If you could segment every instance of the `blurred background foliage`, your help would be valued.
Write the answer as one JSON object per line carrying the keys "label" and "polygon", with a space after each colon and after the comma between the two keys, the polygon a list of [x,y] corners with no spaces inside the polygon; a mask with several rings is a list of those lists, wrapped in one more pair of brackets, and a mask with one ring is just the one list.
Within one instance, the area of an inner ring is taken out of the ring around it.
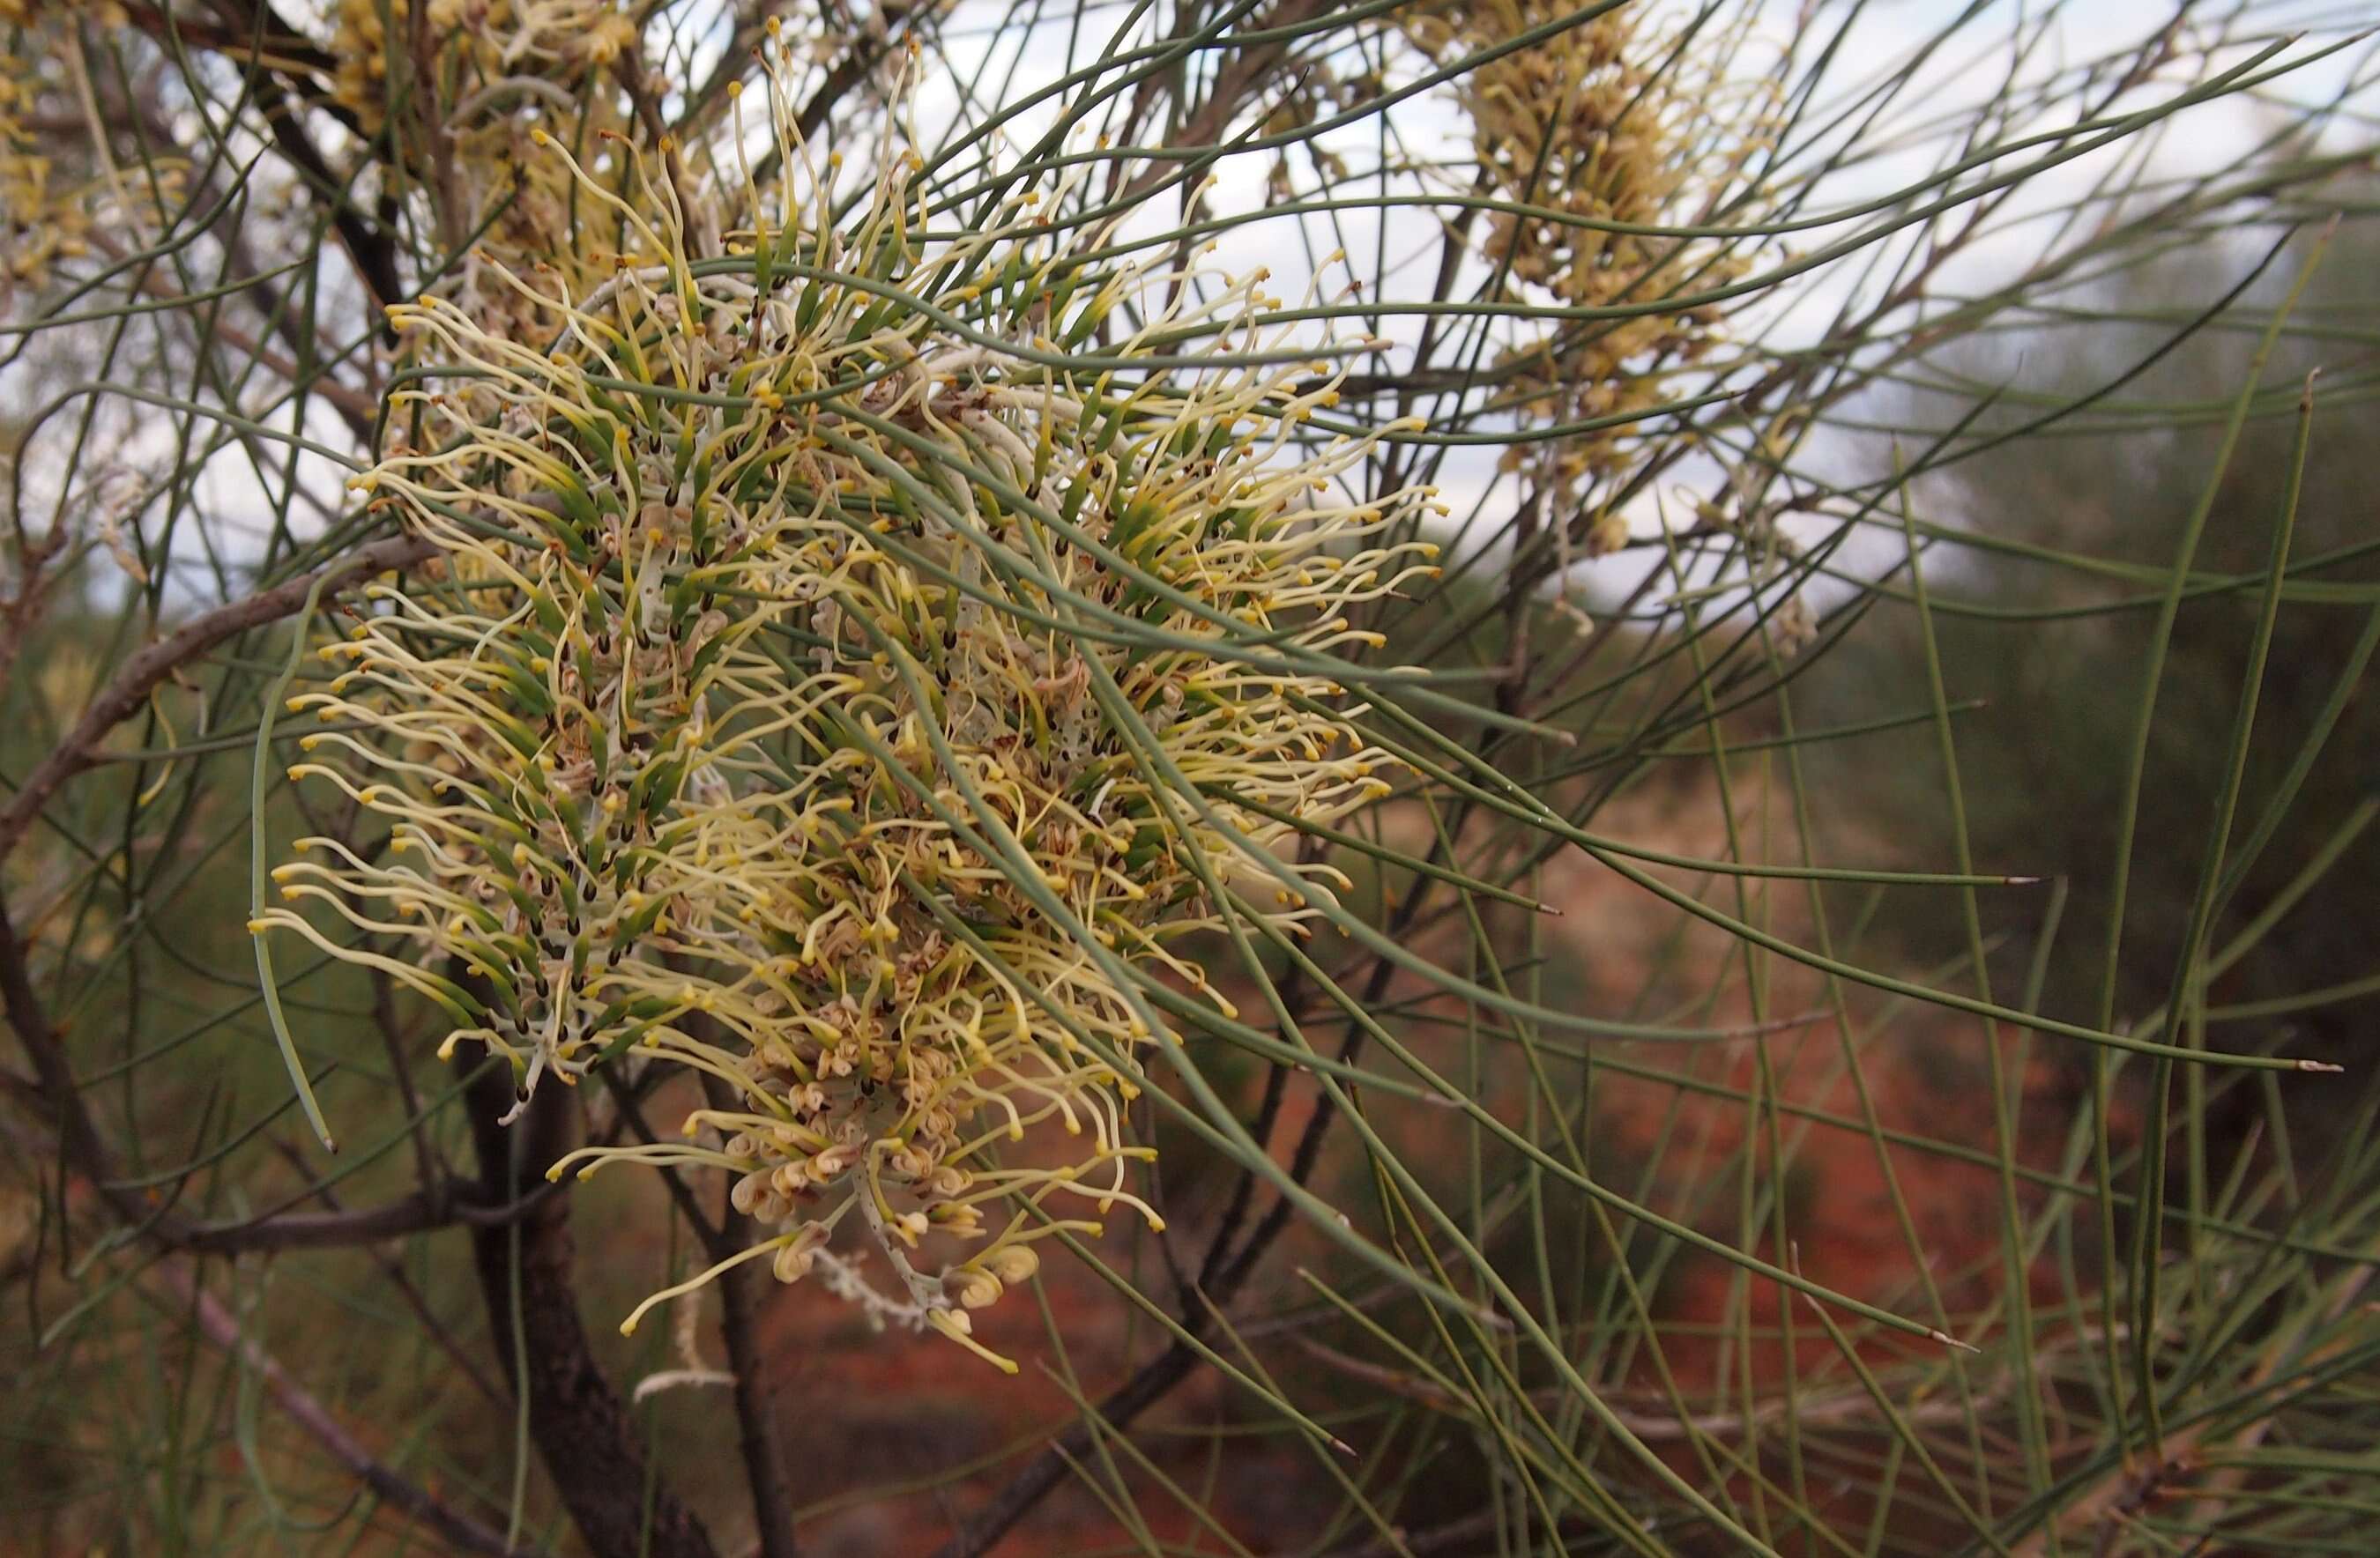
{"label": "blurred background foliage", "polygon": [[[2227,870],[2206,1017],[2229,1046],[2277,1048],[2352,1067],[2366,1053],[2380,995],[2367,967],[2374,883],[2380,880],[2380,793],[2370,755],[2380,748],[2380,710],[2363,677],[2374,646],[2373,497],[2356,454],[2380,429],[2361,393],[2318,417],[2301,471],[2292,458],[2292,419],[2277,413],[2249,424],[2228,461],[2220,457],[2220,420],[2256,353],[2251,327],[2218,318],[2177,343],[2173,332],[2240,284],[2238,252],[2183,251],[2087,286],[2035,325],[2009,329],[1934,359],[1926,384],[1878,398],[1873,423],[1907,428],[1899,448],[1987,399],[1978,429],[2022,426],[2046,402],[2093,401],[2008,457],[1971,459],[1925,480],[1925,513],[1992,540],[1963,545],[1931,620],[1949,693],[1955,700],[1965,832],[1979,862],[2061,880],[2068,925],[2102,926],[2113,912],[2108,820],[2119,808],[2161,578],[2170,571],[2193,509],[2206,501],[2193,584],[2180,604],[2148,741],[2115,1004],[2123,1012],[2157,1010],[2183,946],[2205,832],[2223,800],[2224,765],[2257,635],[2259,598],[2246,582],[2264,569],[2276,526],[2294,504],[2291,564],[2307,586],[2274,620],[2235,805],[2248,822],[2286,802],[2286,816]],[[2380,258],[2368,225],[2342,225],[2304,289],[2290,331],[2264,366],[2259,392],[2277,408],[2313,378],[2360,386],[2371,376]],[[1920,858],[1950,843],[1937,750],[1922,731],[1814,751],[1813,779],[1862,791],[1864,823]],[[1808,678],[1807,707],[1821,723],[1873,719],[1927,699],[1922,623],[1907,610],[1883,613]],[[2037,964],[2045,1010],[2085,1021],[2102,997],[2103,946],[2090,935],[2046,936],[2035,902],[1985,921],[2004,978]],[[1889,923],[1913,957],[1956,956],[1966,932],[1939,895],[1896,894]],[[2244,291],[2270,308],[2316,248],[2307,234]],[[2309,1120],[2350,1117],[2357,1088],[2330,1084],[2298,1096]],[[2350,178],[2333,191],[2343,211],[2370,210],[2372,186]],[[1892,457],[1882,437],[1855,434],[1880,469]]]}

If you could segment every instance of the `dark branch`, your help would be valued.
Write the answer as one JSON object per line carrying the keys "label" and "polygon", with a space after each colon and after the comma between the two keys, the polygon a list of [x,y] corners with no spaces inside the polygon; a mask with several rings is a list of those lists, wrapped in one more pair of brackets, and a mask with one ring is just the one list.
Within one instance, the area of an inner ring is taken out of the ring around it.
{"label": "dark branch", "polygon": [[[722,1331],[733,1376],[740,1449],[754,1504],[760,1558],[796,1558],[797,1547],[792,1516],[795,1499],[765,1387],[765,1363],[758,1342],[757,1321],[762,1297],[775,1283],[759,1264],[747,1262],[724,1273],[720,1279],[722,1309]],[[708,1258],[719,1262],[753,1242],[752,1221],[730,1203],[723,1204]],[[714,1108],[732,1105],[725,1082],[707,1073],[701,1078],[705,1094]]]}
{"label": "dark branch", "polygon": [[[506,1378],[527,1397],[529,1430],[552,1482],[594,1558],[716,1558],[716,1550],[696,1515],[649,1468],[624,1404],[592,1355],[578,1312],[566,1194],[539,1202],[528,1215],[504,1227],[474,1229],[472,1248],[492,1339]],[[498,1123],[516,1103],[508,1069],[495,1066],[475,1073],[466,1096],[486,1199],[499,1202],[521,1200],[568,1146],[573,1115],[565,1090],[550,1085],[540,1092],[511,1128]]]}
{"label": "dark branch", "polygon": [[540,1203],[561,1194],[556,1187],[539,1185],[516,1200],[500,1203],[486,1202],[478,1185],[443,1184],[376,1206],[314,1213],[286,1213],[237,1223],[165,1226],[157,1231],[162,1242],[196,1251],[214,1253],[356,1246],[462,1225],[480,1229],[500,1229],[532,1214]]}
{"label": "dark branch", "polygon": [[749,1262],[724,1273],[719,1280],[723,1311],[722,1331],[732,1373],[741,1452],[754,1504],[760,1558],[795,1558],[797,1547],[793,1521],[793,1492],[764,1382],[766,1365],[758,1342],[756,1321],[761,1294],[773,1283],[763,1264]]}
{"label": "dark branch", "polygon": [[[275,58],[258,54],[244,46],[225,51],[228,57],[244,58],[254,67],[251,79],[278,151],[328,207],[334,224],[375,309],[401,300],[407,296],[397,268],[397,244],[347,198],[348,182],[335,175],[303,127],[306,98],[273,67]],[[253,32],[260,16],[272,18],[273,35],[298,35],[294,27],[273,17],[269,5],[257,8],[228,7],[232,18]],[[311,60],[290,60],[291,64],[313,66]]]}

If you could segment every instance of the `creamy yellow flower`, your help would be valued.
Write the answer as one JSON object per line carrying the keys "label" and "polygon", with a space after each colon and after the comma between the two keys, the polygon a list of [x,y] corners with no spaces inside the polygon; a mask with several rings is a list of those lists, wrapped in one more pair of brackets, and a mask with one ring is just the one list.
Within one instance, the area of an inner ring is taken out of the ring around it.
{"label": "creamy yellow flower", "polygon": [[[1299,867],[1303,889],[1257,908],[1245,854],[1378,798],[1390,760],[1361,739],[1330,671],[1350,610],[1424,571],[1415,544],[1371,544],[1416,498],[1359,503],[1335,494],[1374,441],[1291,441],[1328,393],[1309,362],[1206,368],[1155,350],[1160,333],[1204,319],[1230,351],[1258,339],[1262,274],[1178,289],[1157,259],[1082,268],[1062,260],[1021,192],[994,222],[929,244],[915,161],[888,148],[872,202],[830,230],[783,91],[771,93],[786,183],[682,190],[670,163],[641,156],[623,191],[580,176],[578,193],[635,236],[643,256],[583,291],[558,267],[516,281],[531,327],[514,336],[463,305],[435,298],[392,312],[421,360],[470,375],[473,396],[403,391],[391,422],[418,429],[356,485],[446,554],[323,655],[337,679],[292,703],[325,721],[292,774],[342,789],[391,827],[389,851],[370,860],[328,839],[276,875],[292,900],[258,922],[384,969],[449,1012],[448,1045],[473,1039],[512,1060],[523,1092],[611,1062],[704,1073],[724,1096],[688,1117],[685,1141],[579,1153],[582,1172],[630,1160],[722,1170],[781,1280],[816,1278],[881,1322],[931,1327],[980,1352],[965,1316],[1034,1274],[1033,1241],[1127,1210],[1159,1225],[1130,1171],[1150,1155],[1124,1121],[1169,1000],[1230,1008],[1178,945],[1229,915],[1299,932],[1341,883],[1327,866]],[[1105,327],[1104,356],[1138,364],[1129,389],[1029,341],[1088,340]],[[299,912],[310,904],[399,951],[350,951]],[[730,215],[715,248],[686,214],[701,199]],[[569,173],[578,163],[550,136],[538,149]]]}

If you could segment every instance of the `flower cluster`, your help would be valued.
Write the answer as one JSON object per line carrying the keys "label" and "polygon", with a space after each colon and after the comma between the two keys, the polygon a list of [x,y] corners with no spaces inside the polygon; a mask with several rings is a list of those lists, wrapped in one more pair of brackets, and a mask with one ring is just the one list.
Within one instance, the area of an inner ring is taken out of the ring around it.
{"label": "flower cluster", "polygon": [[91,123],[88,82],[79,79],[91,68],[80,32],[95,38],[128,22],[116,0],[0,0],[0,310],[8,308],[20,289],[36,292],[51,282],[55,266],[104,247],[99,235],[152,234],[168,216],[182,191],[187,166],[176,158],[155,156],[131,175],[112,160],[94,129],[89,153],[61,159],[72,139],[54,127],[59,121]]}
{"label": "flower cluster", "polygon": [[[455,117],[473,98],[542,98],[567,108],[563,86],[592,66],[605,66],[635,43],[636,20],[616,0],[430,0],[422,18],[430,66],[446,79],[413,83],[414,89],[456,98]],[[357,115],[368,134],[379,134],[385,125],[391,53],[410,59],[415,54],[414,13],[409,1],[341,0],[334,17],[335,96]]]}
{"label": "flower cluster", "polygon": [[[1719,311],[1711,304],[1660,305],[1720,287],[1742,274],[1748,261],[1718,242],[1631,230],[1709,223],[1763,143],[1762,84],[1730,80],[1720,39],[1669,35],[1644,5],[1616,8],[1477,66],[1460,79],[1458,91],[1473,127],[1476,168],[1487,194],[1536,211],[1499,212],[1483,224],[1478,247],[1486,262],[1502,267],[1512,296],[1536,288],[1565,307],[1645,308],[1642,313],[1562,324],[1507,348],[1500,364],[1512,389],[1507,406],[1535,419],[1561,422],[1626,417],[1673,398],[1672,379],[1705,357],[1718,339]],[[1427,56],[1447,62],[1507,42],[1560,18],[1570,8],[1552,0],[1457,0],[1416,8],[1403,18],[1407,34]],[[1632,465],[1638,441],[1626,421],[1562,440],[1513,445],[1505,459],[1567,496]]]}
{"label": "flower cluster", "polygon": [[41,72],[44,59],[54,57],[59,42],[53,30],[40,27],[41,12],[26,0],[0,0],[0,36],[9,35],[0,57],[0,308],[5,308],[18,288],[38,289],[45,283],[55,261],[86,253],[91,219],[84,202],[74,190],[60,187],[53,164],[27,127],[43,90]]}
{"label": "flower cluster", "polygon": [[[570,267],[574,283],[599,273],[608,258],[581,234],[573,178],[556,159],[538,154],[531,138],[546,133],[577,149],[590,170],[606,162],[606,144],[627,127],[625,105],[606,69],[637,49],[638,21],[625,0],[426,0],[419,33],[409,0],[342,0],[334,13],[333,95],[369,137],[392,136],[395,159],[443,212],[452,238],[471,240],[443,294],[457,299],[492,331],[518,335],[535,321],[516,290],[491,273],[493,267],[523,268],[537,260]],[[391,105],[407,102],[413,110],[391,119]]]}
{"label": "flower cluster", "polygon": [[[411,985],[516,1069],[521,1092],[610,1062],[693,1073],[707,1093],[679,1141],[575,1153],[581,1173],[625,1160],[724,1172],[778,1278],[818,1277],[878,1320],[940,1330],[978,1350],[967,1315],[1035,1271],[1037,1242],[1123,1205],[1158,1219],[1128,1185],[1127,1104],[1166,1000],[1224,1001],[1179,943],[1232,914],[1302,931],[1334,890],[1330,869],[1257,861],[1298,822],[1336,818],[1387,791],[1332,668],[1362,634],[1343,613],[1426,569],[1424,544],[1366,542],[1425,495],[1366,502],[1338,490],[1372,445],[1305,426],[1335,395],[1315,363],[1206,368],[1159,350],[1164,332],[1205,325],[1245,359],[1287,349],[1256,329],[1264,277],[1187,276],[1160,263],[1069,260],[1023,190],[967,232],[929,236],[914,157],[889,146],[854,219],[832,220],[833,167],[812,168],[783,91],[771,90],[769,121],[787,177],[713,190],[726,239],[706,254],[669,163],[621,146],[635,175],[619,193],[579,180],[641,244],[601,286],[577,293],[564,266],[514,278],[541,328],[519,340],[441,300],[392,311],[473,393],[403,391],[394,414],[407,439],[356,484],[443,552],[324,655],[336,679],[290,702],[324,721],[292,774],[334,784],[391,826],[384,856],[312,839],[254,928],[291,932]],[[345,923],[334,936],[298,912],[311,900]],[[1097,339],[1099,372],[1069,367]]]}

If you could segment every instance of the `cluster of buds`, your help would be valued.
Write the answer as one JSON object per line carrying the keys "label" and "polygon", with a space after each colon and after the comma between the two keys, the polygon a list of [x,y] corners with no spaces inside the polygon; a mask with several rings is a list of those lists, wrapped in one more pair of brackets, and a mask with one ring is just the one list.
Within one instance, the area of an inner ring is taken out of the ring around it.
{"label": "cluster of buds", "polygon": [[[424,0],[419,13],[407,0],[341,0],[334,13],[333,95],[369,137],[391,137],[391,153],[440,210],[452,236],[474,240],[442,292],[462,303],[495,332],[520,335],[536,319],[493,269],[524,269],[537,261],[569,267],[579,283],[597,273],[608,257],[588,236],[606,228],[590,215],[582,226],[570,175],[555,159],[537,154],[532,137],[545,133],[577,150],[590,172],[613,162],[606,149],[627,127],[623,93],[608,71],[638,47],[637,8],[621,0]],[[392,119],[390,107],[400,101],[411,110]]]}
{"label": "cluster of buds", "polygon": [[59,187],[52,159],[43,152],[28,126],[44,89],[41,71],[63,45],[55,30],[42,25],[52,7],[23,0],[0,0],[0,308],[6,308],[18,289],[38,289],[47,282],[54,262],[86,253],[91,216],[79,193]]}
{"label": "cluster of buds", "polygon": [[[557,142],[541,146],[643,246],[583,294],[562,265],[520,279],[541,327],[518,340],[441,299],[392,311],[472,393],[403,390],[391,412],[406,438],[355,485],[443,551],[324,654],[336,677],[290,703],[323,721],[291,774],[335,785],[390,827],[384,853],[310,839],[254,930],[293,933],[411,986],[515,1069],[521,1094],[608,1063],[693,1073],[706,1091],[680,1141],[586,1150],[554,1173],[632,1161],[722,1172],[778,1277],[816,1276],[877,1321],[938,1329],[980,1352],[968,1315],[1036,1270],[1036,1243],[1124,1206],[1158,1223],[1130,1185],[1126,1114],[1165,998],[1229,1005],[1179,943],[1232,917],[1301,935],[1345,884],[1326,866],[1281,863],[1284,836],[1377,800],[1390,759],[1358,736],[1340,652],[1378,644],[1344,614],[1427,570],[1426,543],[1370,540],[1427,495],[1364,501],[1338,490],[1373,444],[1302,426],[1336,397],[1312,357],[1268,367],[1202,366],[1162,348],[1167,332],[1208,329],[1237,361],[1286,354],[1286,331],[1260,332],[1263,280],[1068,258],[1026,189],[968,231],[929,236],[915,156],[889,143],[850,221],[832,220],[834,166],[813,166],[771,51],[768,122],[785,177],[713,189],[727,234],[706,251],[669,161],[620,146],[633,177],[607,191]],[[1100,372],[1067,366],[1096,338]],[[336,936],[298,912],[327,905]]]}
{"label": "cluster of buds", "polygon": [[95,37],[128,25],[128,16],[116,0],[0,0],[0,312],[9,308],[19,291],[37,292],[51,283],[57,263],[91,254],[103,232],[154,232],[180,196],[187,169],[177,159],[155,158],[129,175],[114,166],[103,148],[77,158],[71,151],[72,137],[58,126],[88,119],[89,82],[79,79],[91,68],[81,33]]}
{"label": "cluster of buds", "polygon": [[[535,102],[573,114],[575,86],[590,69],[605,66],[635,47],[638,31],[632,9],[616,0],[429,0],[417,23],[410,0],[341,0],[334,16],[335,98],[355,115],[367,134],[377,136],[387,127],[392,58],[407,62],[410,89],[445,110],[448,128],[469,125],[485,110]],[[406,150],[419,157],[429,148],[408,144]]]}
{"label": "cluster of buds", "polygon": [[[1630,316],[1566,322],[1503,350],[1508,409],[1537,422],[1615,419],[1613,426],[1559,440],[1512,445],[1504,461],[1569,498],[1633,466],[1641,442],[1624,418],[1674,398],[1673,380],[1704,358],[1719,339],[1720,311],[1710,304],[1659,305],[1720,287],[1743,274],[1749,261],[1719,242],[1627,230],[1709,223],[1763,143],[1765,84],[1730,79],[1718,26],[1702,26],[1691,40],[1659,26],[1649,6],[1620,6],[1475,66],[1457,85],[1474,132],[1476,169],[1486,194],[1546,213],[1500,211],[1481,225],[1481,258],[1504,271],[1509,295],[1525,300],[1530,290],[1567,307],[1645,308]],[[1452,0],[1403,14],[1404,31],[1427,58],[1448,62],[1503,43],[1559,19],[1569,8],[1551,0]]]}

